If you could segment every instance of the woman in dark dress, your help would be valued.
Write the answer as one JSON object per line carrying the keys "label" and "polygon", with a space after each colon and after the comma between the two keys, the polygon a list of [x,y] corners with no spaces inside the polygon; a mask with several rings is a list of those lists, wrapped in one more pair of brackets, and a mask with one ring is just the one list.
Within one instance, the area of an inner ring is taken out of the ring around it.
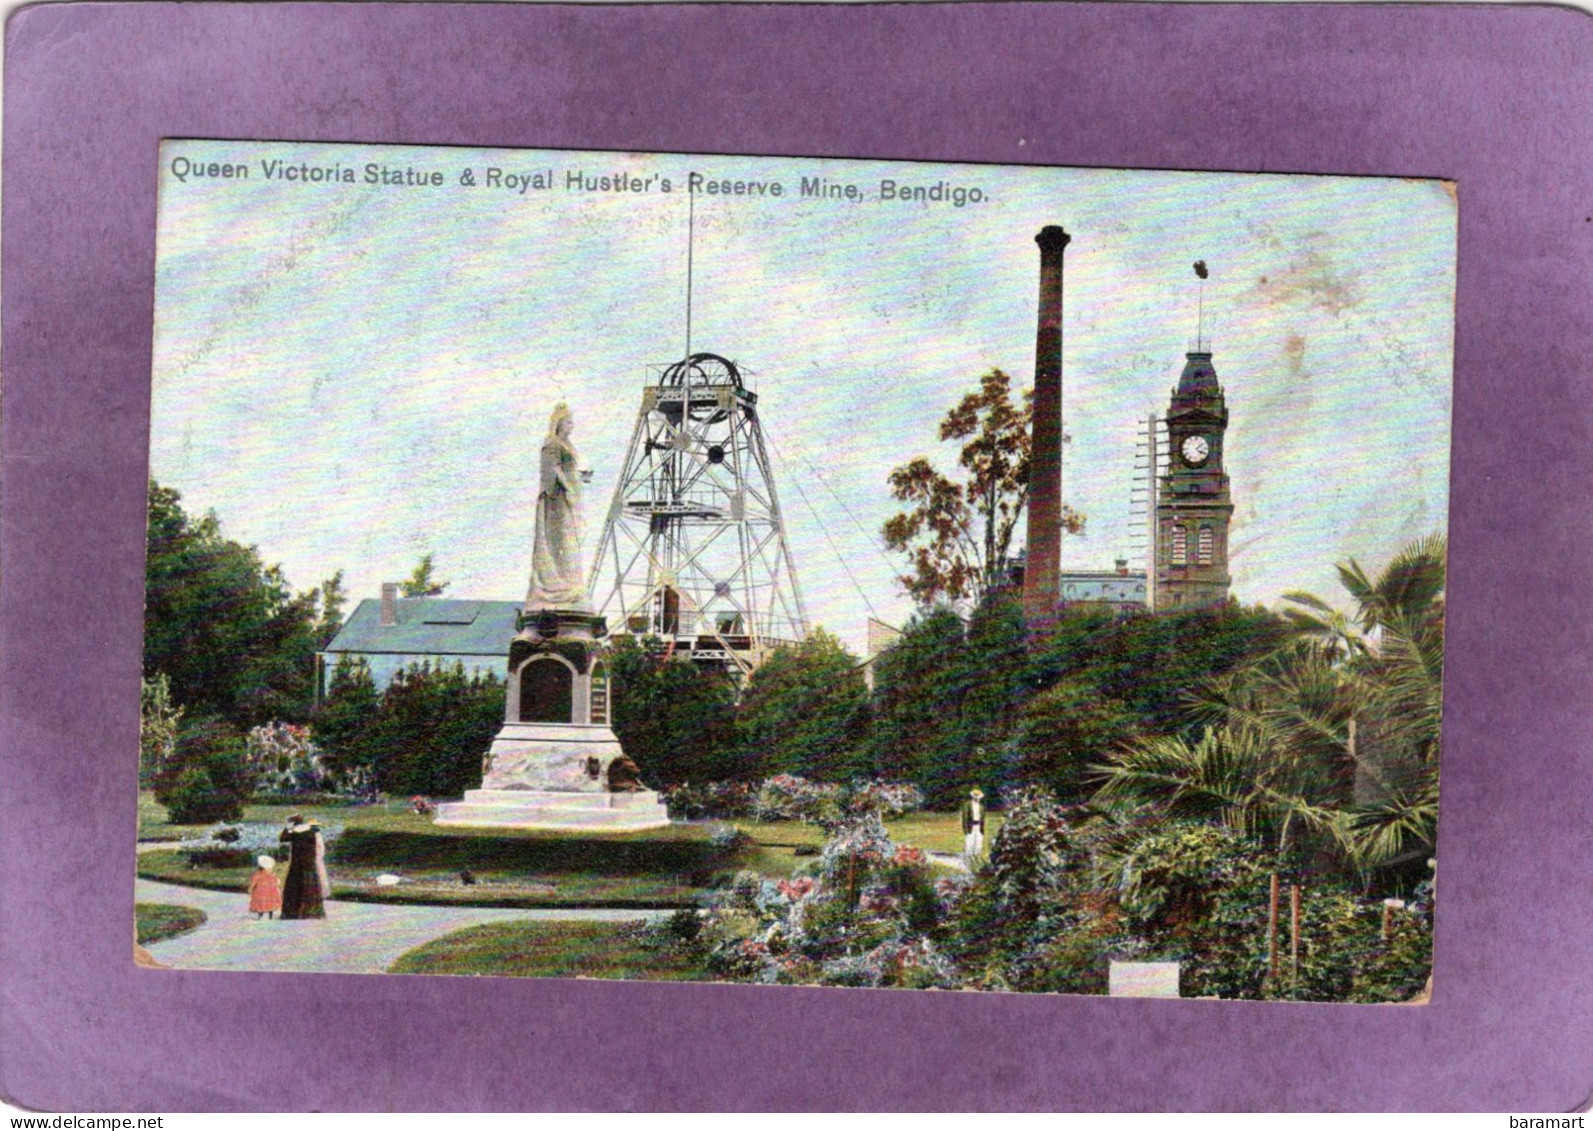
{"label": "woman in dark dress", "polygon": [[324,844],[317,824],[304,822],[301,815],[295,814],[278,839],[290,846],[290,862],[282,893],[281,919],[325,918],[323,899],[327,888],[324,860]]}

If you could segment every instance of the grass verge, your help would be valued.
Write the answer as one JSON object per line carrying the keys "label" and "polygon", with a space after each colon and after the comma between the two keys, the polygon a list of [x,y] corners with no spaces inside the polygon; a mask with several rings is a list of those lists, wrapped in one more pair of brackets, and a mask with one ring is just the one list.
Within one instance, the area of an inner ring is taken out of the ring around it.
{"label": "grass verge", "polygon": [[135,903],[136,942],[140,945],[148,945],[178,936],[196,928],[207,920],[207,915],[199,908],[182,905],[145,903]]}
{"label": "grass verge", "polygon": [[464,929],[431,941],[400,956],[388,972],[417,974],[634,979],[662,981],[707,981],[708,975],[691,957],[665,944],[640,924],[588,923],[533,923],[528,921],[488,924]]}

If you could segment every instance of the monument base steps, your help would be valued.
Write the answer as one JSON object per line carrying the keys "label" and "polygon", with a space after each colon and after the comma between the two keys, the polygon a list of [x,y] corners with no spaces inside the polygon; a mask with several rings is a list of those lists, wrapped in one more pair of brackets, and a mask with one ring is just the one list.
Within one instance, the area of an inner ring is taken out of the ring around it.
{"label": "monument base steps", "polygon": [[506,789],[468,790],[461,801],[438,804],[434,824],[438,826],[547,829],[586,832],[627,832],[667,827],[670,823],[666,807],[654,790],[626,793],[583,793]]}

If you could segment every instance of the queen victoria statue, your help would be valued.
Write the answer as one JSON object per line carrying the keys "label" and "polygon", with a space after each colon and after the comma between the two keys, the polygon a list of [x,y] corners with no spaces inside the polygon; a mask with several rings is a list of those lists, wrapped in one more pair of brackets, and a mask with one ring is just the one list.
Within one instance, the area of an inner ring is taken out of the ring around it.
{"label": "queen victoria statue", "polygon": [[532,568],[526,611],[586,608],[586,576],[581,554],[583,531],[581,508],[581,484],[589,473],[579,470],[576,451],[570,439],[574,420],[567,406],[560,402],[551,415],[548,433],[541,448],[539,493],[537,501]]}
{"label": "queen victoria statue", "polygon": [[581,491],[590,474],[580,467],[571,437],[574,421],[566,404],[554,408],[541,448],[530,583],[525,606],[508,647],[504,722],[485,755],[481,788],[466,791],[462,800],[439,803],[434,821],[443,826],[533,828],[612,832],[664,827],[670,823],[666,805],[640,779],[641,768],[626,756],[610,724],[613,705],[606,622],[591,612],[582,557]]}

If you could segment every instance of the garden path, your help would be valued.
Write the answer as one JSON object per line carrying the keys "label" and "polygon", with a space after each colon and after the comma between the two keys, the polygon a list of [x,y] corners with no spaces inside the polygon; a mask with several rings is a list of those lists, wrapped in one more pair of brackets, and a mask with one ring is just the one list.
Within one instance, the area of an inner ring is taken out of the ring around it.
{"label": "garden path", "polygon": [[453,931],[484,923],[517,920],[548,921],[638,921],[659,918],[668,913],[620,909],[504,909],[327,901],[326,920],[256,920],[247,912],[247,895],[171,885],[139,878],[135,886],[136,901],[200,907],[208,917],[207,922],[189,933],[147,946],[149,953],[163,965],[182,968],[339,973],[383,972],[404,952]]}

